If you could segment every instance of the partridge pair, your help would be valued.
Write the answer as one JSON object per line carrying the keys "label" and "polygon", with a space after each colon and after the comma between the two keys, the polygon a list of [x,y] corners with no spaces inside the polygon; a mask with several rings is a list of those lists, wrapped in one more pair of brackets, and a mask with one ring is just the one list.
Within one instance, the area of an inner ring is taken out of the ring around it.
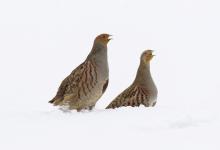
{"label": "partridge pair", "polygon": [[[70,110],[76,109],[74,110],[80,111],[86,109],[92,110],[96,104],[96,103],[106,90],[108,85],[109,77],[109,71],[107,53],[107,45],[110,40],[111,35],[107,34],[101,34],[95,38],[93,46],[91,51],[84,62],[77,67],[72,73],[63,80],[59,88],[55,97],[48,102],[56,106],[58,105],[66,108]],[[140,60],[140,63],[135,80],[132,84],[112,101],[105,109],[114,108],[125,106],[138,106],[142,104],[147,107],[156,105],[157,93],[157,89],[155,85],[151,76],[150,69],[150,62],[154,55],[152,50],[147,50],[142,53]]]}

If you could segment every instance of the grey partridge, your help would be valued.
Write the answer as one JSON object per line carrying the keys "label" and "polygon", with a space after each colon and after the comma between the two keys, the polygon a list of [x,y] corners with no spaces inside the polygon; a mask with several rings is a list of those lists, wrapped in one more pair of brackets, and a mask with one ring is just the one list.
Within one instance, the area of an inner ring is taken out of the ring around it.
{"label": "grey partridge", "polygon": [[82,109],[88,109],[92,110],[96,103],[105,91],[108,85],[109,75],[109,71],[107,55],[107,44],[111,39],[109,34],[101,34],[95,38],[92,49],[85,61],[81,64],[68,76],[63,80],[59,88],[55,97],[48,102],[55,105],[64,106],[67,110],[71,110],[75,109],[80,112]]}
{"label": "grey partridge", "polygon": [[147,50],[143,52],[140,59],[140,64],[137,72],[136,77],[133,83],[125,90],[112,101],[105,109],[114,108],[112,109],[125,106],[131,106],[133,107],[143,105],[147,107],[154,106],[155,106],[158,92],[155,84],[152,78],[150,70],[150,62],[154,55],[152,53],[154,52],[151,50]]}

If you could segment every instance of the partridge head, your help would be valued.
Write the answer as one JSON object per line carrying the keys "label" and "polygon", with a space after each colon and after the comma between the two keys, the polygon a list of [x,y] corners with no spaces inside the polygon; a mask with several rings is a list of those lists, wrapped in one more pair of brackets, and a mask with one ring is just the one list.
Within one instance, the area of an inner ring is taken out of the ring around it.
{"label": "partridge head", "polygon": [[143,52],[141,56],[141,60],[145,62],[146,64],[149,63],[150,63],[150,62],[155,55],[153,54],[154,50],[147,50]]}
{"label": "partridge head", "polygon": [[109,44],[108,43],[112,38],[109,37],[113,36],[105,33],[103,34],[102,34],[96,37],[94,42],[95,44],[98,43],[105,45]]}

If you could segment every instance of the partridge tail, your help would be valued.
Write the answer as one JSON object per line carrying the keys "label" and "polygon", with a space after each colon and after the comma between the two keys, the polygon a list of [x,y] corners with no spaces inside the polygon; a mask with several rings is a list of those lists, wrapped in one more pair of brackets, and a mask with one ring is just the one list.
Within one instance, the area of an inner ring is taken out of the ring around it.
{"label": "partridge tail", "polygon": [[55,99],[53,99],[48,102],[49,103],[54,103]]}
{"label": "partridge tail", "polygon": [[112,109],[110,108],[114,109],[115,108],[110,105],[109,105],[104,109]]}
{"label": "partridge tail", "polygon": [[117,103],[117,101],[114,101],[108,105],[105,109],[114,109],[120,107],[120,105],[121,104]]}
{"label": "partridge tail", "polygon": [[56,106],[60,104],[61,101],[62,103],[63,98],[55,98],[57,97],[54,98],[47,103],[51,103],[55,106]]}

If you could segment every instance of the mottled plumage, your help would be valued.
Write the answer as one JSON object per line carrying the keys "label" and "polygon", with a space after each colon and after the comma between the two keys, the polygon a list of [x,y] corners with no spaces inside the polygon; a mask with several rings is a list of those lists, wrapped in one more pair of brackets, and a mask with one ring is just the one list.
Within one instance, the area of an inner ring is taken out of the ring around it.
{"label": "mottled plumage", "polygon": [[61,84],[55,97],[50,101],[49,102],[54,104],[55,105],[64,106],[71,110],[75,108],[78,112],[79,111],[83,109],[92,109],[95,105],[98,100],[102,95],[105,91],[108,85],[109,71],[108,67],[107,54],[107,43],[108,43],[110,39],[110,35],[106,34],[102,34],[98,36],[97,36],[94,42],[93,47],[90,53],[87,57],[85,61],[74,70],[73,70],[71,74],[64,79]]}
{"label": "mottled plumage", "polygon": [[148,51],[144,51],[141,56],[140,63],[135,80],[134,81],[130,86],[115,98],[106,108],[107,109],[112,108],[116,108],[124,106],[133,106],[131,107],[139,106],[142,104],[147,107],[151,106],[155,106],[157,97],[157,89],[155,85],[151,76],[150,69],[150,61],[153,57],[152,50],[146,50]]}

